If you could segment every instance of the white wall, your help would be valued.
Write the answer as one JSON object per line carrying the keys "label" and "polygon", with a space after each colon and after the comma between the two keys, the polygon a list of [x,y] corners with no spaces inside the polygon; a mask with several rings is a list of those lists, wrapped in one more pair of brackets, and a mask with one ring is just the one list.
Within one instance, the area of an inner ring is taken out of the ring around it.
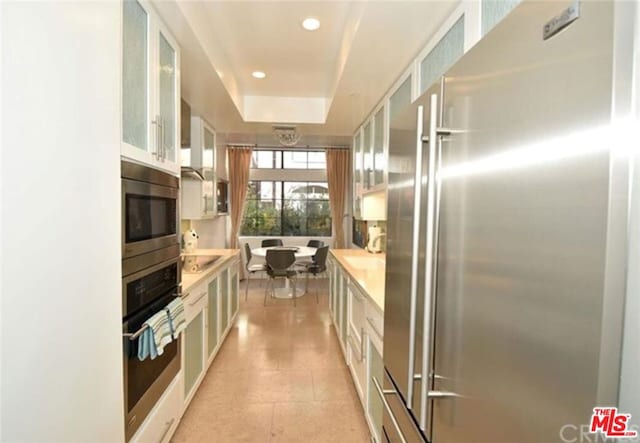
{"label": "white wall", "polygon": [[192,227],[199,235],[198,248],[206,248],[223,249],[228,248],[229,244],[228,239],[228,227],[227,227],[229,216],[218,216],[212,219],[202,220],[192,220]]}
{"label": "white wall", "polygon": [[2,2],[2,139],[2,227],[1,242],[3,262],[1,281],[2,293],[1,404],[2,442],[115,442],[124,441],[121,317],[120,232],[120,143],[121,6],[119,2]]}

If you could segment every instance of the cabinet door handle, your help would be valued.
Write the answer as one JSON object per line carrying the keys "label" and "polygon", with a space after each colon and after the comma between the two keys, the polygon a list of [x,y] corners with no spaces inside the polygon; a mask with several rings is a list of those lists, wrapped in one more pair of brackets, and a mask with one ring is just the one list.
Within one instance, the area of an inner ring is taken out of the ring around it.
{"label": "cabinet door handle", "polygon": [[151,124],[155,125],[155,152],[151,154],[156,157],[158,160],[161,158],[161,154],[160,133],[160,116],[158,115],[157,114],[155,120],[152,120]]}
{"label": "cabinet door handle", "polygon": [[165,423],[165,429],[163,433],[158,441],[158,443],[162,443],[163,442],[165,437],[171,428],[175,420],[175,417],[169,421]]}
{"label": "cabinet door handle", "polygon": [[158,116],[158,117],[160,121],[160,137],[161,157],[163,161],[167,158],[166,157],[165,136],[165,127],[164,122],[160,116]]}
{"label": "cabinet door handle", "polygon": [[203,292],[197,299],[192,302],[189,303],[189,306],[193,306],[199,302],[206,294],[207,296],[207,292]]}

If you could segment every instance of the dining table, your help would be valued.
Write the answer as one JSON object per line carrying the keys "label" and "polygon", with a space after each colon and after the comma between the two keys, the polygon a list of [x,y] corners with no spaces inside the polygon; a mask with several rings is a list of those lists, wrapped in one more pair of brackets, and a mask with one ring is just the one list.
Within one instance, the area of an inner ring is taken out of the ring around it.
{"label": "dining table", "polygon": [[[317,248],[306,246],[273,246],[271,247],[261,247],[250,250],[253,256],[261,258],[266,258],[267,251],[271,249],[276,249],[293,250],[296,261],[314,256],[317,250]],[[285,287],[274,288],[274,298],[290,299],[293,298],[293,291],[289,284],[289,279],[285,279]],[[299,292],[297,287],[296,290],[296,297],[303,296],[306,292]]]}

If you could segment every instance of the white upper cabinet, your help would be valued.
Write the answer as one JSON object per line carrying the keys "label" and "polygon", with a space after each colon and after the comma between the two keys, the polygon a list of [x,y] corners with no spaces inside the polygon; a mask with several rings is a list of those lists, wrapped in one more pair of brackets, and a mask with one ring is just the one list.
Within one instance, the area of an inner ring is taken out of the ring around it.
{"label": "white upper cabinet", "polygon": [[373,171],[373,186],[377,187],[386,185],[385,175],[386,165],[385,144],[385,137],[388,129],[385,120],[385,107],[381,107],[376,113],[373,119]]}
{"label": "white upper cabinet", "polygon": [[363,143],[362,147],[363,157],[363,189],[368,190],[372,184],[371,179],[371,175],[373,167],[372,150],[371,141],[372,143],[372,127],[371,120],[364,125],[363,131]]}
{"label": "white upper cabinet", "polygon": [[216,134],[214,129],[205,121],[200,117],[196,116],[192,116],[190,126],[191,126],[190,145],[188,148],[183,148],[182,158],[181,162],[183,166],[189,166],[196,169],[210,168],[215,170],[216,166]]}
{"label": "white upper cabinet", "polygon": [[437,44],[433,48],[420,62],[420,83],[419,94],[423,93],[445,73],[455,62],[461,58],[464,53],[465,27],[464,28],[465,18],[463,13]]}
{"label": "white upper cabinet", "polygon": [[182,165],[192,167],[200,172],[203,180],[183,177],[181,189],[182,197],[181,201],[182,205],[181,218],[186,219],[199,219],[210,218],[216,215],[217,211],[216,196],[216,133],[201,117],[193,116],[191,120],[191,144],[190,149],[182,149]]}
{"label": "white upper cabinet", "polygon": [[121,152],[124,157],[179,175],[180,167],[178,159],[179,133],[180,80],[179,76],[180,52],[177,43],[148,3],[134,0],[123,0],[123,32],[122,137]]}
{"label": "white upper cabinet", "polygon": [[482,0],[482,8],[481,12],[482,20],[481,24],[482,36],[486,34],[510,12],[513,8],[519,4],[521,0]]}

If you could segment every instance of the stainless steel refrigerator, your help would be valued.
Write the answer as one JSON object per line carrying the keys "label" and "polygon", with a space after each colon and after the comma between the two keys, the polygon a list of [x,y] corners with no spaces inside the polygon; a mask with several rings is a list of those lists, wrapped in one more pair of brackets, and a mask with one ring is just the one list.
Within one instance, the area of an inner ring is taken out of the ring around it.
{"label": "stainless steel refrigerator", "polygon": [[[391,122],[389,161],[387,254],[384,351],[385,379],[376,381],[384,403],[384,433],[390,442],[561,442],[563,428],[588,424],[594,406],[615,405],[617,397],[623,291],[619,291],[625,250],[612,240],[611,229],[625,214],[617,209],[613,189],[614,135],[612,125],[614,27],[614,3],[524,2],[445,74],[443,78]],[[545,41],[544,25],[571,5],[579,8],[579,19]]]}

